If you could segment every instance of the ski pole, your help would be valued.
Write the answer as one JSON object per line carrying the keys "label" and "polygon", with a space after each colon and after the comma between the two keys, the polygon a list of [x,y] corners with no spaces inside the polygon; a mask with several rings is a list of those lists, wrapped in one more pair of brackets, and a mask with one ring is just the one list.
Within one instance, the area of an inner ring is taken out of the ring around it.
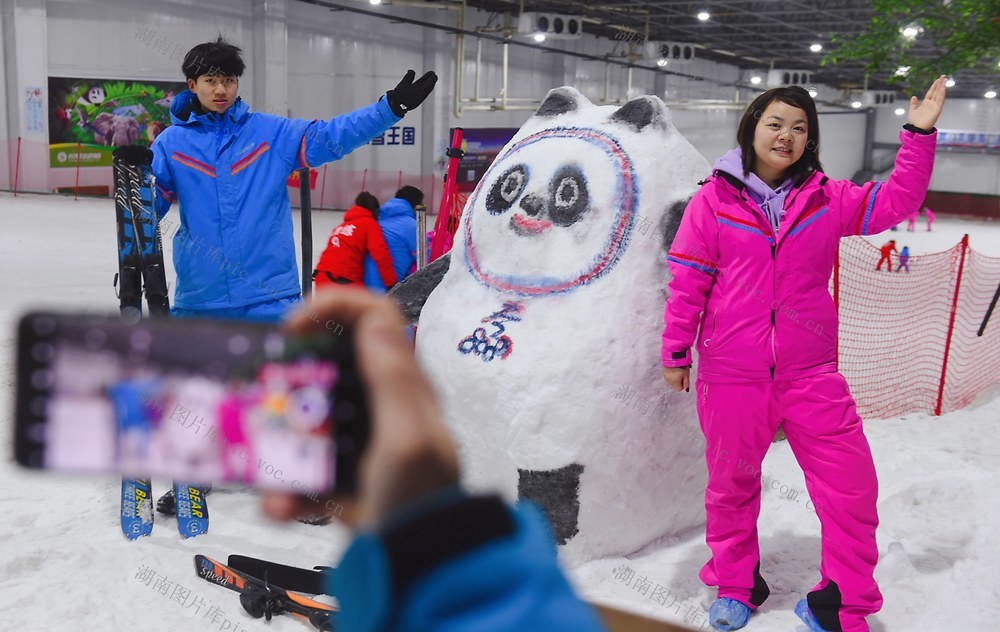
{"label": "ski pole", "polygon": [[977,333],[978,338],[982,336],[989,320],[997,303],[1000,298],[1000,283],[998,283],[997,289],[987,310],[981,325]]}
{"label": "ski pole", "polygon": [[310,168],[304,168],[299,171],[300,179],[301,232],[302,236],[302,286],[304,296],[310,296],[312,287],[312,234],[311,211],[310,180]]}

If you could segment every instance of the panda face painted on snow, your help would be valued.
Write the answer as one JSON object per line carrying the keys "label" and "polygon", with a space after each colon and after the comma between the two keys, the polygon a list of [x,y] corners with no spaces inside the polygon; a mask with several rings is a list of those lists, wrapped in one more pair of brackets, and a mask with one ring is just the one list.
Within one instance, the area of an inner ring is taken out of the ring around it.
{"label": "panda face painted on snow", "polygon": [[[665,132],[662,115],[650,101],[635,100],[603,118],[603,125],[594,125],[595,107],[575,90],[564,88],[552,93],[532,120],[549,121],[558,116],[569,119],[566,126],[550,126],[520,138],[498,157],[470,198],[464,228],[464,247],[468,269],[480,282],[495,289],[531,296],[565,292],[586,284],[608,273],[616,265],[632,237],[638,204],[637,176],[631,157],[619,141],[619,133],[640,132],[649,125]],[[583,126],[572,126],[572,117],[590,124]],[[573,258],[550,256],[573,251]]]}

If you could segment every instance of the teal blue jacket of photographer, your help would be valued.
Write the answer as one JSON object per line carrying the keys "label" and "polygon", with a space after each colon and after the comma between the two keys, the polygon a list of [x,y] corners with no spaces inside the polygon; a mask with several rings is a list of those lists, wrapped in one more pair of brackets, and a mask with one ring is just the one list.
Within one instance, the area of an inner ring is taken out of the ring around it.
{"label": "teal blue jacket of photographer", "polygon": [[331,577],[327,592],[336,596],[341,607],[336,627],[343,632],[507,631],[518,630],[593,632],[606,629],[594,610],[574,593],[557,563],[554,541],[539,510],[525,501],[515,510],[496,498],[469,498],[446,500],[429,509],[424,507],[382,531],[359,533]]}
{"label": "teal blue jacket of photographer", "polygon": [[[211,310],[247,306],[301,294],[287,179],[297,169],[316,166],[341,158],[399,122],[384,96],[375,103],[327,121],[288,118],[251,111],[241,98],[222,114],[202,112],[193,93],[187,90],[176,96],[170,106],[172,123],[152,143],[156,209],[164,237],[173,236],[173,257],[177,278],[173,304],[185,310]],[[179,202],[179,223],[163,220],[173,202]]]}

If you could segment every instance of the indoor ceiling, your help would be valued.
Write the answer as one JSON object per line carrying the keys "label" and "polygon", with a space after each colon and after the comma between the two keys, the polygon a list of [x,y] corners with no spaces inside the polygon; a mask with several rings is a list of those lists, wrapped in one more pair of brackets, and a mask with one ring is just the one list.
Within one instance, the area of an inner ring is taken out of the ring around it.
{"label": "indoor ceiling", "polygon": [[[863,31],[874,13],[870,3],[853,0],[734,0],[693,3],[681,0],[669,0],[653,2],[626,0],[606,0],[599,2],[582,2],[570,0],[466,0],[469,6],[493,12],[518,14],[519,10],[571,14],[584,17],[584,32],[621,41],[622,27],[635,31],[635,42],[645,36],[648,24],[649,40],[691,43],[698,46],[697,56],[707,59],[765,72],[771,67],[812,71],[812,82],[853,90],[864,88],[865,74],[862,62],[852,62],[829,66],[819,65],[824,52],[813,53],[809,46],[817,42],[829,51],[832,34],[852,35]],[[948,93],[957,97],[980,98],[987,89],[1000,89],[1000,73],[964,70],[954,74],[956,84]],[[886,76],[869,77],[868,87],[872,89],[899,89],[885,82]],[[931,55],[934,51],[932,42],[918,38],[915,46]],[[703,22],[696,17],[700,11],[707,11],[711,17]]]}

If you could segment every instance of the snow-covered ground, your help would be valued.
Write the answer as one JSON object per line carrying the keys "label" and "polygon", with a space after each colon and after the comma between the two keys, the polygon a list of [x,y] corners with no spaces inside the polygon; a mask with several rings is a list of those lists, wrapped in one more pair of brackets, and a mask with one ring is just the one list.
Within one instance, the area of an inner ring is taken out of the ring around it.
{"label": "snow-covered ground", "polygon": [[[127,543],[118,528],[119,479],[110,476],[80,478],[25,472],[11,462],[14,324],[19,313],[38,306],[113,311],[118,305],[110,282],[116,270],[115,231],[111,201],[0,194],[0,434],[7,455],[0,464],[0,630],[245,630],[302,631],[304,623],[280,617],[267,624],[244,613],[235,594],[196,578],[191,556],[200,552],[223,560],[233,552],[304,566],[335,563],[350,535],[338,526],[275,525],[261,516],[253,492],[219,489],[210,496],[211,532],[190,541],[180,538],[171,520],[159,519],[151,537]],[[994,441],[1000,427],[1000,389],[967,409],[938,418],[922,415],[866,422],[880,477],[879,580],[886,606],[871,622],[873,631],[1000,630],[1000,540],[994,535],[1000,522],[1000,450]],[[764,463],[765,490],[760,526],[763,569],[773,595],[746,629],[761,632],[804,630],[792,613],[792,606],[818,580],[819,526],[806,496],[802,475],[785,443],[775,444]],[[708,557],[701,531],[695,530],[627,557],[589,562],[569,572],[587,598],[663,619],[702,626],[712,594],[699,583],[696,572]],[[939,218],[934,232],[888,233],[870,238],[879,246],[891,235],[915,254],[949,249],[969,232],[972,247],[989,256],[1000,256],[1000,224]],[[314,216],[315,257],[341,215],[320,212]],[[166,481],[154,481],[156,495],[165,490]]]}

